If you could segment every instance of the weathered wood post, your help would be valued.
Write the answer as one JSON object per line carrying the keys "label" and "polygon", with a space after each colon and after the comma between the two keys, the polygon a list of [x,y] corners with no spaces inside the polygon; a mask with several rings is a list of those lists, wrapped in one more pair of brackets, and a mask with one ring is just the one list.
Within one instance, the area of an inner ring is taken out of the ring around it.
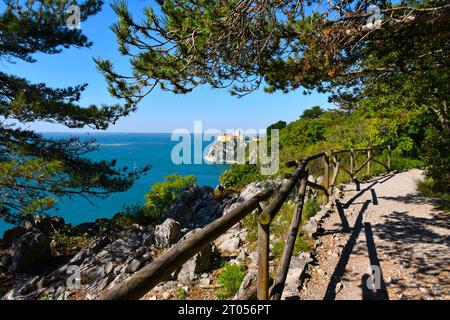
{"label": "weathered wood post", "polygon": [[334,168],[333,175],[331,180],[330,187],[328,191],[329,194],[331,195],[333,192],[337,179],[339,173],[340,165],[340,161],[338,157],[334,155],[333,154]]}
{"label": "weathered wood post", "polygon": [[[323,182],[324,186],[328,193],[330,182],[329,171],[330,161],[329,157],[329,153],[326,153],[324,156],[324,173]],[[326,193],[325,195],[326,199],[327,204],[328,203],[329,197]]]}
{"label": "weathered wood post", "polygon": [[391,148],[389,144],[387,147],[387,166],[390,173],[391,170],[391,155],[390,157]]}
{"label": "weathered wood post", "polygon": [[355,163],[354,158],[354,149],[351,149],[350,152],[350,166],[349,170],[351,175],[352,181],[354,178],[354,167]]}
{"label": "weathered wood post", "polygon": [[296,194],[294,214],[291,223],[285,247],[284,248],[273,287],[270,294],[270,299],[275,300],[280,300],[282,295],[289,267],[297,236],[301,221],[303,207],[306,190],[308,175],[308,171],[305,172],[300,182],[300,185]]}
{"label": "weathered wood post", "polygon": [[[258,264],[257,287],[257,296],[258,300],[268,300],[269,278],[269,236],[270,224],[263,224],[260,222],[258,222]],[[258,216],[262,211],[261,206],[258,211]]]}
{"label": "weathered wood post", "polygon": [[372,155],[372,151],[370,148],[367,153],[368,160],[367,163],[367,176],[370,176],[370,168],[371,170],[370,166],[371,162],[370,160]]}

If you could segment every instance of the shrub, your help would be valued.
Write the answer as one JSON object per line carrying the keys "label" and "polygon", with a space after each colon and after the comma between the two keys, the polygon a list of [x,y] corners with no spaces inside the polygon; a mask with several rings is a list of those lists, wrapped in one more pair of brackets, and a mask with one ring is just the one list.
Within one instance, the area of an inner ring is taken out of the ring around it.
{"label": "shrub", "polygon": [[406,170],[414,168],[419,168],[423,166],[424,164],[422,160],[420,159],[414,159],[397,156],[393,156],[392,159],[392,169],[395,170],[400,170],[398,171]]}
{"label": "shrub", "polygon": [[219,284],[223,287],[221,291],[218,296],[219,299],[226,299],[233,296],[238,290],[244,278],[245,272],[245,268],[242,264],[237,264],[225,263],[224,267],[220,273],[218,278]]}
{"label": "shrub", "polygon": [[427,178],[417,182],[417,190],[425,197],[436,198],[441,200],[439,207],[439,209],[443,210],[448,213],[450,213],[450,193],[443,191],[436,187],[436,182],[431,178]]}
{"label": "shrub", "polygon": [[180,286],[177,290],[176,295],[178,300],[185,300],[187,295],[185,290],[181,287]]}
{"label": "shrub", "polygon": [[135,206],[129,206],[124,208],[124,212],[119,213],[113,216],[111,220],[113,226],[121,228],[126,228],[130,227],[133,223],[138,223],[139,212],[138,208],[140,207],[137,205]]}
{"label": "shrub", "polygon": [[305,203],[304,208],[304,212],[307,219],[308,217],[308,219],[316,214],[320,209],[320,205],[316,199],[314,198],[309,198]]}
{"label": "shrub", "polygon": [[266,130],[266,134],[267,136],[271,136],[271,131],[272,129],[277,130],[281,130],[286,127],[287,123],[285,121],[281,121],[281,120],[269,126]]}
{"label": "shrub", "polygon": [[220,181],[226,188],[237,190],[242,188],[248,184],[252,182],[265,179],[260,172],[260,165],[254,164],[232,164],[229,170],[225,171],[220,177]]}
{"label": "shrub", "polygon": [[45,294],[41,296],[37,299],[40,300],[45,301],[50,300],[50,298],[48,294]]}
{"label": "shrub", "polygon": [[114,225],[121,227],[130,227],[133,223],[137,223],[141,225],[145,225],[152,224],[155,220],[156,217],[153,217],[147,214],[148,210],[146,209],[145,205],[138,204],[130,205],[124,207],[121,213],[118,214],[113,217],[113,221]]}
{"label": "shrub", "polygon": [[147,201],[144,207],[144,213],[148,218],[157,220],[170,203],[174,201],[178,197],[181,192],[190,186],[197,182],[197,178],[191,175],[187,176],[182,176],[175,174],[165,177],[163,182],[155,183],[151,188],[150,192],[144,196],[147,200]]}
{"label": "shrub", "polygon": [[[294,256],[302,252],[310,252],[312,248],[312,240],[301,236],[298,236],[294,245],[293,253],[292,253]],[[281,257],[283,251],[286,243],[286,239],[280,239],[274,243],[273,246],[272,250],[273,254],[277,257]]]}
{"label": "shrub", "polygon": [[430,129],[427,135],[425,142],[427,149],[425,156],[425,162],[427,166],[426,171],[426,176],[432,178],[433,185],[433,189],[440,192],[450,193],[450,130],[443,130],[439,131]]}

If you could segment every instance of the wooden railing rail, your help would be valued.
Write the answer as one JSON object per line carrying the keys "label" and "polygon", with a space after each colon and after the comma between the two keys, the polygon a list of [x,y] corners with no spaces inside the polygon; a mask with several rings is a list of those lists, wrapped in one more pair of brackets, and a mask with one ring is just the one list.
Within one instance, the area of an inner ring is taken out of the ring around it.
{"label": "wooden railing rail", "polygon": [[225,215],[206,226],[188,238],[173,247],[166,253],[155,260],[118,285],[99,297],[100,300],[124,300],[139,299],[162,281],[168,279],[173,272],[177,270],[186,262],[196,254],[202,250],[207,244],[212,242],[241,220],[246,216],[260,207],[260,203],[268,199],[273,194],[274,190],[264,190],[242,204],[231,210]]}
{"label": "wooden railing rail", "polygon": [[[207,244],[212,242],[249,214],[256,211],[258,215],[258,261],[257,296],[260,301],[270,299],[277,300],[281,299],[290,263],[300,226],[305,195],[307,186],[323,191],[327,202],[337,182],[340,169],[348,174],[354,182],[358,173],[366,166],[368,176],[371,172],[370,163],[372,161],[383,166],[387,171],[391,170],[390,146],[380,147],[324,151],[298,161],[291,161],[288,165],[297,167],[284,184],[277,190],[269,189],[261,192],[231,210],[226,214],[179,243],[136,273],[99,297],[100,300],[139,299],[161,282],[169,278],[171,274],[177,270],[192,257],[203,249]],[[274,283],[269,293],[270,276],[269,271],[269,253],[270,225],[282,206],[292,194],[295,204],[294,212],[286,242],[276,273]],[[308,165],[312,160],[323,159],[324,163],[324,172],[322,184],[308,181]],[[387,165],[374,158],[374,151],[387,150]],[[367,152],[367,159],[356,169],[355,156],[356,152]],[[340,156],[349,154],[349,169],[343,167]]]}

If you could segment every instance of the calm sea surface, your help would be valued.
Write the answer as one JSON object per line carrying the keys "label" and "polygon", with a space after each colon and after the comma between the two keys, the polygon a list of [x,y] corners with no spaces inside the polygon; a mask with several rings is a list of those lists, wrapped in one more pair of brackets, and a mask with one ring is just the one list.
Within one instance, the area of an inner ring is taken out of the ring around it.
{"label": "calm sea surface", "polygon": [[[125,192],[113,194],[104,200],[93,199],[94,207],[82,198],[66,199],[59,200],[56,209],[49,211],[49,214],[61,216],[69,223],[76,224],[92,221],[98,218],[109,218],[122,209],[125,205],[141,204],[145,202],[144,194],[148,192],[151,185],[163,180],[165,176],[175,173],[182,175],[193,175],[197,176],[199,184],[214,187],[218,184],[220,174],[229,168],[225,165],[195,164],[189,165],[176,165],[172,163],[171,156],[172,149],[179,141],[171,141],[171,134],[150,134],[81,134],[71,135],[83,138],[94,138],[100,146],[98,151],[90,153],[87,157],[96,160],[104,160],[117,159],[117,167],[139,168],[149,163],[152,167],[149,172],[136,181],[132,188]],[[72,136],[68,134],[44,134],[48,137],[59,139],[64,139]],[[0,221],[0,236],[12,226]],[[203,150],[196,150],[192,147],[192,158]],[[206,148],[210,142],[204,142],[202,147]]]}

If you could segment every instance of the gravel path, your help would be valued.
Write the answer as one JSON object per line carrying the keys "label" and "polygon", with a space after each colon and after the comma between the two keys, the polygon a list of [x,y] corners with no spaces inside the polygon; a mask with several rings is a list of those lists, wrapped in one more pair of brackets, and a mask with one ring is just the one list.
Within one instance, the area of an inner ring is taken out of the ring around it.
{"label": "gravel path", "polygon": [[[358,192],[354,184],[345,186],[342,199],[336,201],[335,209],[322,224],[323,232],[319,235],[316,251],[316,264],[308,267],[308,279],[299,296],[303,299],[450,299],[450,215],[436,209],[436,201],[421,197],[416,190],[416,181],[422,178],[423,171],[415,169],[405,172],[378,177],[361,184]],[[374,276],[370,278],[371,266]]]}

